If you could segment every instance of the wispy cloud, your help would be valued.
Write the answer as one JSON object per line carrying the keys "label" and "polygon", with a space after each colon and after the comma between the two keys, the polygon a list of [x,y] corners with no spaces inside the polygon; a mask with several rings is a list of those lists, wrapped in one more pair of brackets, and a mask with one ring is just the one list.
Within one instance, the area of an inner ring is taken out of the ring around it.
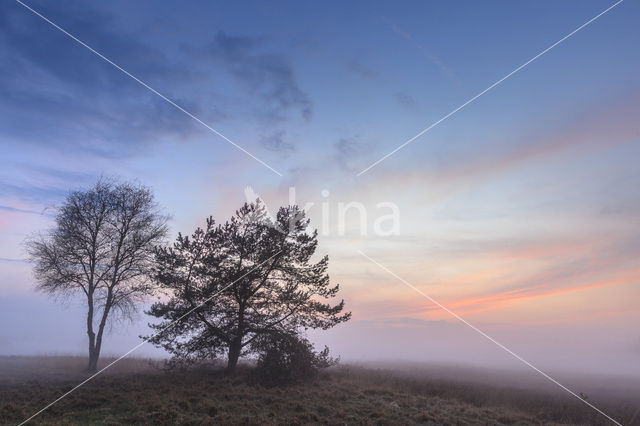
{"label": "wispy cloud", "polygon": [[13,207],[12,206],[0,205],[0,210],[6,211],[14,213],[36,214],[44,214],[44,211],[40,212],[35,210],[25,209]]}
{"label": "wispy cloud", "polygon": [[[19,200],[30,205],[47,206],[53,205],[61,199],[67,194],[69,189],[57,186],[50,186],[45,183],[40,185],[23,183],[22,184],[12,183],[0,183],[0,198],[6,200],[10,199]],[[16,209],[27,211],[32,209],[24,209],[17,207]]]}
{"label": "wispy cloud", "polygon": [[497,180],[533,164],[549,165],[561,159],[571,160],[640,140],[640,122],[636,119],[640,114],[640,97],[637,89],[623,95],[604,100],[597,107],[589,107],[562,118],[550,117],[533,128],[521,128],[517,135],[487,137],[480,134],[461,151],[451,144],[446,145],[440,140],[426,147],[427,152],[403,162],[401,169],[389,169],[378,173],[383,173],[381,180],[388,186],[401,185],[406,187],[419,176],[421,186],[429,185],[428,198],[438,200],[451,199],[472,189],[480,187],[493,180]]}
{"label": "wispy cloud", "polygon": [[[460,314],[467,314],[497,310],[521,301],[557,296],[605,287],[623,286],[635,283],[640,277],[640,264],[637,260],[637,252],[640,245],[640,235],[632,236],[584,237],[580,239],[533,240],[514,243],[489,241],[472,243],[468,241],[458,241],[453,245],[465,248],[465,255],[451,249],[446,261],[449,270],[457,273],[440,276],[438,286],[433,291],[445,294],[436,298],[449,308]],[[439,311],[438,307],[424,306],[424,313]]]}
{"label": "wispy cloud", "polygon": [[[628,285],[632,283],[640,277],[640,267],[632,270],[621,273],[617,272],[613,278],[591,279],[584,277],[587,282],[579,284],[575,284],[567,286],[558,286],[559,281],[548,281],[543,284],[533,285],[523,287],[507,291],[497,292],[489,295],[478,297],[469,297],[456,301],[449,301],[444,304],[449,308],[461,314],[468,314],[491,311],[502,308],[509,305],[531,299],[537,299],[546,297],[557,296],[604,287],[608,287]],[[439,312],[438,307],[426,307],[423,312]]]}
{"label": "wispy cloud", "polygon": [[356,169],[352,165],[353,161],[358,159],[366,149],[367,144],[361,141],[359,137],[344,137],[337,141],[334,145],[335,152],[333,158],[342,170],[345,171],[351,172]]}
{"label": "wispy cloud", "polygon": [[229,35],[224,32],[218,32],[210,44],[204,51],[211,59],[222,62],[230,73],[240,82],[251,95],[260,97],[270,119],[283,120],[291,110],[297,111],[306,121],[311,119],[313,109],[311,99],[299,86],[294,69],[286,56],[266,49],[267,41],[266,37],[257,37],[233,35]]}
{"label": "wispy cloud", "polygon": [[288,154],[295,150],[295,146],[292,142],[287,141],[286,134],[283,130],[279,130],[262,137],[261,143],[266,149],[284,154]]}
{"label": "wispy cloud", "polygon": [[386,24],[394,33],[413,44],[421,53],[426,58],[441,71],[444,75],[450,79],[454,79],[453,71],[437,56],[432,53],[426,46],[420,42],[411,34],[387,18],[384,19]]}
{"label": "wispy cloud", "polygon": [[[551,234],[509,239],[479,235],[473,239],[452,236],[442,239],[432,239],[427,245],[423,238],[419,244],[406,244],[379,251],[379,256],[387,256],[382,264],[412,272],[408,279],[417,287],[460,315],[483,313],[484,317],[513,311],[508,321],[519,322],[525,318],[517,313],[517,306],[528,306],[550,315],[546,319],[562,318],[574,310],[577,301],[592,300],[598,289],[610,287],[611,301],[600,295],[598,305],[589,307],[600,310],[616,305],[622,310],[627,309],[615,296],[621,287],[630,289],[640,278],[640,262],[636,256],[640,246],[640,234],[604,232],[597,234]],[[353,270],[355,280],[363,280],[361,285],[353,286],[345,292],[353,302],[354,315],[367,318],[376,317],[398,318],[404,316],[435,319],[447,316],[439,307],[398,288],[382,274],[367,275],[369,266],[354,259],[351,265],[344,265],[343,276]],[[567,310],[544,311],[546,306],[566,306]]]}
{"label": "wispy cloud", "polygon": [[6,258],[0,257],[0,262],[13,263],[32,263],[28,260],[24,259],[10,258]]}
{"label": "wispy cloud", "polygon": [[369,79],[375,79],[379,77],[378,72],[367,66],[360,61],[354,58],[350,58],[345,60],[346,69],[352,73],[362,78]]}
{"label": "wispy cloud", "polygon": [[416,99],[408,93],[402,92],[398,92],[394,94],[395,101],[402,107],[409,110],[416,110],[418,107],[418,103]]}

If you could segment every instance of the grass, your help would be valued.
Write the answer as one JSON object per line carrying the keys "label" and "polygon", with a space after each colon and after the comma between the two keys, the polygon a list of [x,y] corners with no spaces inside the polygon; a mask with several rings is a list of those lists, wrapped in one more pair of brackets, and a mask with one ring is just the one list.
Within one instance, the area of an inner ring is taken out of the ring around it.
{"label": "grass", "polygon": [[[314,383],[278,388],[264,388],[253,383],[250,377],[250,370],[247,366],[232,376],[227,376],[215,366],[203,366],[185,372],[167,373],[144,360],[125,360],[65,398],[33,420],[31,424],[96,424],[105,425],[128,424],[193,424],[451,424],[497,424],[514,425],[537,424],[607,424],[606,420],[579,401],[558,393],[545,393],[518,388],[449,381],[391,371],[351,366],[340,366],[324,373]],[[0,424],[17,424],[69,390],[86,376],[81,372],[85,359],[68,357],[22,358],[0,358]],[[625,424],[631,424],[635,410],[633,406],[615,406],[611,404],[603,407]]]}

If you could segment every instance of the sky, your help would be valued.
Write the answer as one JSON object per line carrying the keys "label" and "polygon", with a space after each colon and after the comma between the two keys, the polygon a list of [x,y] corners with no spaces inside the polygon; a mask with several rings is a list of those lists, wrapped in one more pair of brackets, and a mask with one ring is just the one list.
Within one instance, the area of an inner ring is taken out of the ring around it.
{"label": "sky", "polygon": [[[339,284],[353,321],[311,337],[348,360],[390,359],[461,362],[522,368],[516,360],[406,284],[408,283],[535,364],[546,368],[640,375],[640,259],[640,54],[640,4],[626,0],[363,174],[358,173],[614,4],[610,1],[470,2],[132,2],[27,1],[23,2],[113,62],[107,62],[17,2],[5,2],[0,9],[0,354],[83,353],[86,347],[81,300],[54,301],[35,291],[23,244],[25,237],[51,226],[55,209],[70,190],[88,187],[104,175],[151,185],[161,206],[171,217],[171,237],[192,231],[210,215],[223,222],[245,201],[248,186],[273,208],[289,203],[291,187],[320,232],[319,254],[329,254],[331,280]],[[148,321],[142,312],[133,324],[113,325],[103,353],[120,354],[136,344]],[[397,232],[376,233],[376,222],[390,213],[389,204],[397,207]],[[366,220],[353,208],[341,218],[340,205],[361,203]],[[400,280],[362,255],[360,251],[392,271]],[[161,355],[158,350],[145,346],[139,353]]]}

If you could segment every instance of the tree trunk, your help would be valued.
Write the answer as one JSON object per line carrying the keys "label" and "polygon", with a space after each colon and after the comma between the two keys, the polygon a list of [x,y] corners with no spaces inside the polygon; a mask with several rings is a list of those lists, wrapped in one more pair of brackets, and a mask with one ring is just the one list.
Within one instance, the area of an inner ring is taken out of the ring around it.
{"label": "tree trunk", "polygon": [[95,373],[97,370],[97,364],[99,355],[95,352],[95,348],[92,352],[91,350],[89,356],[89,361],[87,371],[90,373]]}
{"label": "tree trunk", "polygon": [[99,323],[97,335],[95,337],[92,352],[90,349],[90,356],[88,372],[93,372],[97,371],[97,364],[100,356],[103,334],[107,319],[109,313],[112,306],[112,292],[110,288],[109,290],[103,311],[100,323]]}
{"label": "tree trunk", "polygon": [[231,373],[235,370],[240,354],[242,350],[242,342],[244,334],[244,320],[245,304],[241,303],[239,304],[238,319],[238,324],[235,336],[231,342],[229,346],[227,372]]}
{"label": "tree trunk", "polygon": [[228,359],[227,372],[232,373],[235,369],[237,365],[241,351],[241,343],[240,339],[236,339],[229,345]]}
{"label": "tree trunk", "polygon": [[96,371],[97,365],[97,360],[95,342],[95,334],[93,330],[93,298],[91,293],[88,297],[87,327],[88,340],[89,346],[89,360],[88,364],[87,371],[91,373]]}
{"label": "tree trunk", "polygon": [[[93,356],[94,360],[93,362],[92,369],[90,369],[91,372],[95,372],[97,368],[97,362],[98,362],[101,350],[102,339],[105,323],[100,323],[99,328],[97,335],[93,352]],[[91,363],[90,366],[91,368]]]}
{"label": "tree trunk", "polygon": [[97,371],[97,364],[100,356],[102,339],[102,327],[101,327],[98,332],[94,349],[93,356],[93,364],[91,364],[91,368],[90,371],[93,372]]}

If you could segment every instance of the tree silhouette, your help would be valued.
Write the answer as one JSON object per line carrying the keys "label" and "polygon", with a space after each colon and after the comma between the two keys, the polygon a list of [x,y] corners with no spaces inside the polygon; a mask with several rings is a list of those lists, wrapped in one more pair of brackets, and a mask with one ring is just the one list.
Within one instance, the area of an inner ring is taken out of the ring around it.
{"label": "tree silhouette", "polygon": [[[108,320],[112,320],[114,315],[120,318],[130,318],[136,309],[136,303],[152,289],[148,277],[152,265],[155,246],[161,243],[167,232],[166,217],[160,215],[150,189],[132,184],[101,180],[89,190],[71,192],[57,212],[54,229],[26,241],[29,257],[34,263],[34,272],[37,282],[37,288],[52,295],[67,297],[79,292],[85,296],[87,301],[87,312],[86,323],[89,345],[88,371],[96,371],[102,345],[103,333]],[[97,331],[94,323],[97,319]]]}
{"label": "tree silhouette", "polygon": [[327,329],[350,318],[351,313],[343,313],[344,300],[334,305],[325,302],[337,294],[339,285],[331,286],[327,272],[328,256],[323,257],[316,262],[310,261],[317,247],[317,231],[309,231],[309,221],[297,206],[281,207],[273,221],[267,215],[263,204],[258,201],[242,206],[228,222],[216,225],[211,216],[207,219],[205,229],[198,228],[191,237],[179,235],[172,247],[162,248],[157,251],[155,280],[170,296],[168,300],[155,303],[147,313],[165,321],[149,325],[158,332],[148,338],[155,344],[164,348],[173,355],[173,362],[181,364],[228,355],[227,370],[233,371],[240,357],[255,351],[256,345],[251,345],[257,338],[271,333],[296,335],[305,329],[316,328]]}

